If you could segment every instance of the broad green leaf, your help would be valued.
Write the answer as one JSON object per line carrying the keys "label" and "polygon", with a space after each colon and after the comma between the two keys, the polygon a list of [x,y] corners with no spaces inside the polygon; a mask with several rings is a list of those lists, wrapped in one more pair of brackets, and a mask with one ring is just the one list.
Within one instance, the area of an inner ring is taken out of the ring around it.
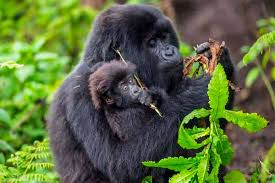
{"label": "broad green leaf", "polygon": [[9,115],[5,110],[0,108],[0,123],[3,122],[7,124],[9,124],[9,123],[11,119]]}
{"label": "broad green leaf", "polygon": [[211,116],[214,118],[220,118],[222,115],[225,108],[225,106],[228,101],[228,94],[229,96],[228,87],[228,83],[223,67],[220,65],[222,64],[218,64],[213,74],[213,76],[208,86],[209,106],[210,104],[211,110]]}
{"label": "broad green leaf", "polygon": [[153,182],[152,177],[153,176],[146,176],[142,181],[141,183],[152,183]]}
{"label": "broad green leaf", "polygon": [[209,154],[208,154],[203,158],[202,158],[198,166],[198,174],[197,172],[199,183],[204,183],[206,178],[208,174],[209,166]]}
{"label": "broad green leaf", "polygon": [[198,169],[194,168],[190,170],[184,170],[170,178],[169,183],[189,183],[194,176],[196,175],[197,171],[197,170]]}
{"label": "broad green leaf", "polygon": [[226,120],[235,124],[249,132],[256,132],[267,126],[268,122],[267,120],[255,113],[244,113],[240,111],[233,111],[226,110],[224,113],[223,118],[227,119]]}
{"label": "broad green leaf", "polygon": [[274,44],[275,44],[275,31],[271,31],[273,32],[267,33],[263,35],[259,38],[258,39],[252,46],[249,50],[247,54],[243,57],[243,63],[246,64],[250,63],[251,62],[256,59],[259,54],[264,50],[264,48],[268,47]]}
{"label": "broad green leaf", "polygon": [[243,173],[238,170],[231,170],[231,171],[227,173],[224,177],[224,182],[227,183],[247,183],[247,182]]}
{"label": "broad green leaf", "polygon": [[211,111],[203,108],[201,109],[196,109],[192,111],[192,112],[185,116],[182,122],[184,124],[186,124],[191,120],[195,118],[203,118],[209,116],[210,112]]}
{"label": "broad green leaf", "polygon": [[182,170],[191,168],[197,165],[199,162],[201,158],[201,157],[193,157],[188,158],[180,157],[169,157],[163,159],[158,162],[149,161],[143,162],[143,165],[149,167],[154,167],[165,168],[176,171],[182,171]]}
{"label": "broad green leaf", "polygon": [[260,71],[259,68],[255,67],[256,68],[251,69],[248,73],[245,79],[245,86],[249,88],[249,86],[250,88],[259,76],[260,75]]}
{"label": "broad green leaf", "polygon": [[221,160],[221,162],[223,165],[227,165],[231,162],[234,152],[234,151],[230,142],[229,141],[228,137],[226,135],[220,134],[219,136],[215,136],[213,139],[213,144],[215,145],[216,151],[219,155]]}
{"label": "broad green leaf", "polygon": [[197,143],[195,139],[190,136],[184,128],[182,125],[179,130],[178,139],[178,143],[182,148],[187,149],[197,149],[209,143],[210,141],[210,139],[208,138],[201,142],[202,143]]}

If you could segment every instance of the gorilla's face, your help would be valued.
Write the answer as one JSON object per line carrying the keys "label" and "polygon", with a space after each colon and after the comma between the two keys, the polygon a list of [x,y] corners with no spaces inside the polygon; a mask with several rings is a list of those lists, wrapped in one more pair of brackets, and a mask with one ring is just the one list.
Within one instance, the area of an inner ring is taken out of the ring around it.
{"label": "gorilla's face", "polygon": [[94,29],[89,40],[84,58],[90,62],[108,61],[119,58],[113,49],[117,49],[121,51],[124,58],[128,61],[137,65],[137,72],[146,85],[150,86],[152,85],[159,86],[164,84],[163,78],[167,81],[175,76],[170,73],[165,76],[160,76],[160,68],[175,65],[179,65],[180,61],[180,57],[178,49],[178,42],[176,34],[169,19],[163,15],[160,11],[152,6],[144,5],[116,5],[102,13],[97,19],[94,25]]}

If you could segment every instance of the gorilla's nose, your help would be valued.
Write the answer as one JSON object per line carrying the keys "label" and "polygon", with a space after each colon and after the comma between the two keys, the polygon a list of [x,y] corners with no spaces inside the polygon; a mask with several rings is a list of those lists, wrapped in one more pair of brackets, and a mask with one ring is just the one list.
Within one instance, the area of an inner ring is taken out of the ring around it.
{"label": "gorilla's nose", "polygon": [[173,47],[169,46],[167,46],[166,49],[165,54],[167,57],[172,56],[174,55],[174,51]]}
{"label": "gorilla's nose", "polygon": [[132,89],[132,94],[135,96],[139,95],[140,91],[140,88],[137,86],[133,86]]}
{"label": "gorilla's nose", "polygon": [[163,56],[164,60],[169,61],[174,61],[179,60],[179,55],[178,51],[176,47],[171,45],[169,45],[165,47],[162,51],[162,58]]}

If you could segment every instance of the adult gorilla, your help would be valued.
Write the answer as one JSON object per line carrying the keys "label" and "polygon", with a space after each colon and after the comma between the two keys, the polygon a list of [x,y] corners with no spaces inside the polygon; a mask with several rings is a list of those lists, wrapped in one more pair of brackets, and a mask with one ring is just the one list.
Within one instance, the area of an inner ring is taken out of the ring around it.
{"label": "adult gorilla", "polygon": [[[178,52],[178,41],[174,30],[169,20],[157,9],[151,6],[139,5],[116,5],[99,15],[95,21],[94,28],[88,41],[83,59],[65,81],[57,93],[51,108],[51,112],[49,116],[48,127],[57,170],[63,182],[70,183],[74,182],[81,183],[110,182],[133,183],[140,182],[144,176],[152,174],[156,182],[166,182],[168,178],[166,170],[144,168],[140,162],[147,160],[159,160],[164,157],[182,155],[187,156],[189,155],[177,146],[177,134],[179,123],[183,117],[194,109],[208,106],[207,87],[209,77],[191,80],[187,78],[182,78],[181,65]],[[114,49],[120,49],[124,58],[136,65],[138,74],[141,79],[149,88],[153,87],[159,91],[164,90],[167,97],[161,98],[158,107],[165,117],[162,118],[148,107],[142,106],[117,109],[118,114],[124,114],[126,120],[119,125],[130,138],[122,140],[112,132],[103,110],[96,110],[92,103],[88,85],[88,77],[100,66],[99,62],[107,62],[119,58]],[[226,70],[228,78],[232,77],[233,69],[227,50],[226,50],[220,59]]]}

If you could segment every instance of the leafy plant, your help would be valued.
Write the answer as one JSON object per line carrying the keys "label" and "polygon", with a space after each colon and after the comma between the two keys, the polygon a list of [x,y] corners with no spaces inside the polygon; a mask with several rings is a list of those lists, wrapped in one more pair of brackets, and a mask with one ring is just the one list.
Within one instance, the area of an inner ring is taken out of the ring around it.
{"label": "leafy plant", "polygon": [[18,183],[33,182],[37,183],[42,182],[49,182],[53,183],[58,182],[57,176],[52,170],[54,165],[53,164],[51,154],[49,150],[48,143],[48,139],[46,139],[41,142],[36,141],[33,146],[25,146],[19,151],[12,155],[10,159],[8,159],[6,165],[0,164],[0,182],[7,183]]}
{"label": "leafy plant", "polygon": [[80,1],[76,0],[64,1],[50,0],[46,1],[0,1],[0,91],[0,131],[0,162],[2,157],[8,157],[14,150],[18,149],[24,144],[28,144],[36,140],[40,140],[44,138],[46,134],[45,125],[45,115],[53,93],[67,74],[75,64],[79,60],[84,41],[91,26],[91,22],[95,18],[97,11],[82,5]]}
{"label": "leafy plant", "polygon": [[[196,156],[187,158],[183,157],[169,157],[156,162],[148,161],[142,163],[148,167],[155,167],[166,168],[178,172],[177,174],[170,178],[170,183],[193,182],[200,182],[198,183],[209,182],[214,183],[219,182],[218,175],[220,166],[229,164],[232,158],[234,152],[230,142],[229,142],[228,138],[221,128],[219,123],[220,119],[224,119],[242,128],[248,132],[256,132],[265,127],[268,123],[265,119],[255,113],[250,114],[237,111],[226,110],[225,107],[228,101],[229,92],[228,91],[228,82],[224,71],[220,63],[215,70],[212,78],[209,84],[208,89],[209,103],[210,109],[196,109],[186,116],[184,118],[179,129],[178,138],[178,144],[184,149],[201,149],[201,151],[196,154]],[[200,128],[195,126],[192,128],[185,128],[184,126],[195,118],[205,118],[209,116],[210,126],[206,128]],[[228,180],[231,176],[230,174],[227,177]]]}
{"label": "leafy plant", "polygon": [[275,144],[273,144],[273,145],[266,155],[262,164],[262,168],[259,176],[261,180],[261,182],[267,182],[267,180],[271,180],[275,181]]}
{"label": "leafy plant", "polygon": [[[275,79],[275,65],[274,67],[275,59],[275,52],[273,48],[275,44],[275,21],[274,17],[269,19],[262,19],[258,21],[259,31],[258,31],[261,36],[258,39],[248,50],[248,51],[243,58],[243,64],[248,64],[254,62],[255,66],[251,68],[246,77],[245,82],[246,87],[251,87],[253,84],[257,79],[257,78],[261,77],[269,93],[273,107],[274,111],[275,109],[275,94],[269,79],[266,73],[266,72],[270,72],[271,77],[274,81]],[[268,64],[271,60],[273,65],[269,70]],[[261,57],[261,61],[262,62],[258,61],[258,56],[263,53],[263,56]]]}

